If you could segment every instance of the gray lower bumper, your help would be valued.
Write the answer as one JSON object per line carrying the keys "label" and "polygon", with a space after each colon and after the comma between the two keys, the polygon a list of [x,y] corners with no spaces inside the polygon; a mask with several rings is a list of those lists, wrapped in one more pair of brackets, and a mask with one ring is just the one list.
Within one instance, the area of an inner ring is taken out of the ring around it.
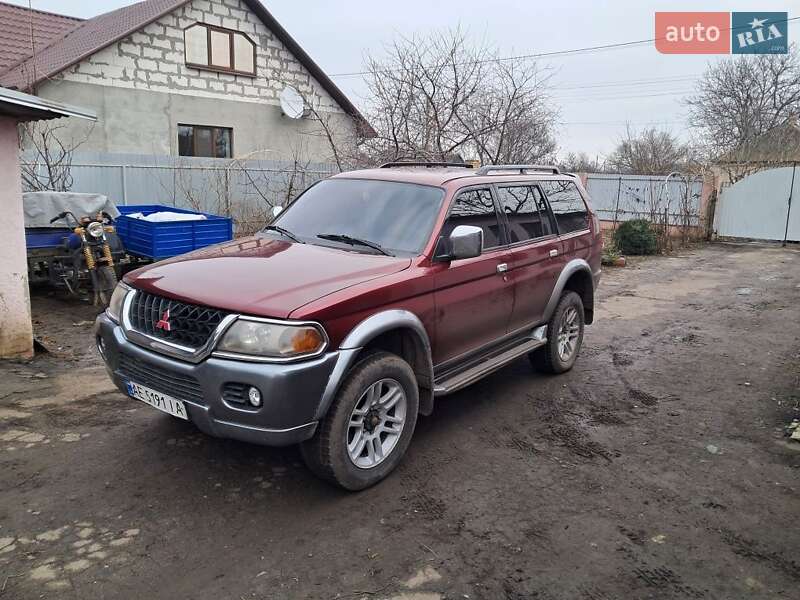
{"label": "gray lower bumper", "polygon": [[[331,352],[311,360],[287,364],[254,363],[216,358],[209,358],[198,364],[192,364],[170,358],[139,347],[128,340],[120,327],[111,321],[104,313],[96,320],[95,333],[103,342],[103,354],[110,376],[120,390],[127,393],[125,380],[135,378],[120,365],[123,353],[126,361],[134,360],[158,376],[151,381],[136,381],[141,384],[184,401],[191,420],[199,429],[210,435],[266,445],[281,446],[300,442],[312,437],[335,389],[342,362],[341,352]],[[233,405],[222,398],[223,386],[227,383],[239,383],[257,387],[262,392],[263,404],[257,409],[244,405]],[[199,397],[188,399],[169,384],[171,376],[180,382],[186,378],[199,388]]]}

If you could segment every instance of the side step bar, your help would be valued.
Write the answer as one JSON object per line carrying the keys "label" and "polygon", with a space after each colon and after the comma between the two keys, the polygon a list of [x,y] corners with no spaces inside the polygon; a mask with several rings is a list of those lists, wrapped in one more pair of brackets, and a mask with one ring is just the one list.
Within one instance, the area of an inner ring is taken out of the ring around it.
{"label": "side step bar", "polygon": [[520,343],[486,359],[464,370],[451,375],[445,375],[445,379],[434,381],[434,396],[443,396],[459,390],[496,371],[516,359],[546,344],[548,339],[544,335],[547,328],[537,328]]}

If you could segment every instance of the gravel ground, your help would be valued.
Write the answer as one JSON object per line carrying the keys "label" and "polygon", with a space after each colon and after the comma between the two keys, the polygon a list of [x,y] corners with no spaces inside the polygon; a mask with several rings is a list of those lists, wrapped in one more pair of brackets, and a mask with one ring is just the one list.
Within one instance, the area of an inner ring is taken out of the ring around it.
{"label": "gravel ground", "polygon": [[464,391],[440,401],[433,416],[421,420],[407,457],[396,473],[377,487],[358,494],[345,493],[316,480],[302,465],[296,449],[271,449],[205,437],[186,424],[114,392],[91,346],[91,307],[43,296],[33,298],[37,328],[52,352],[28,364],[0,365],[0,598],[159,599],[344,598],[449,599],[800,598],[800,469],[800,443],[787,441],[782,428],[800,414],[800,252],[796,249],[739,245],[715,245],[644,261],[604,274],[596,324],[588,328],[581,358],[572,372],[556,377],[536,375],[523,359]]}

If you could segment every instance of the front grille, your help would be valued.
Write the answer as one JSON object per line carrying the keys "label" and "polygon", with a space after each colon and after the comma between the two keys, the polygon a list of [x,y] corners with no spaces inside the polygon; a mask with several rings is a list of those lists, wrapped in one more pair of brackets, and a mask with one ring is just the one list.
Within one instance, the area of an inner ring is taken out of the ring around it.
{"label": "front grille", "polygon": [[217,309],[184,303],[137,290],[131,304],[129,318],[133,329],[145,334],[181,345],[196,349],[204,346],[227,314]]}
{"label": "front grille", "polygon": [[203,397],[202,390],[197,380],[193,377],[155,366],[124,353],[119,353],[119,360],[118,375],[125,379],[179,399],[203,404]]}

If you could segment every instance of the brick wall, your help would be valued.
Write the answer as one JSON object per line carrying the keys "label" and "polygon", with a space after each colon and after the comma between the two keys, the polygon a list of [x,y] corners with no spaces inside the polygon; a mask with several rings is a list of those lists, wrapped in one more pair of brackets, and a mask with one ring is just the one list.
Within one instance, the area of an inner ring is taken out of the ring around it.
{"label": "brick wall", "polygon": [[[61,74],[56,78],[70,81],[212,98],[279,105],[278,95],[287,84],[294,87],[323,112],[343,112],[338,105],[285,47],[245,4],[237,0],[194,0],[119,42],[95,54]],[[257,77],[250,77],[195,69],[185,66],[183,30],[197,21],[245,32],[254,40],[257,46]]]}

